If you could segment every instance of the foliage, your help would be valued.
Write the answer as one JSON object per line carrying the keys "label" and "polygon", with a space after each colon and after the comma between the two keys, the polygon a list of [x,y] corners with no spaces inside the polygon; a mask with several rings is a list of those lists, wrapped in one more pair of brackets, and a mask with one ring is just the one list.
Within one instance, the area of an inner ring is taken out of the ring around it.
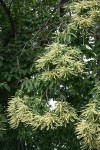
{"label": "foliage", "polygon": [[3,111],[2,108],[1,104],[0,106],[0,141],[2,141],[2,139],[5,134],[6,127],[5,126],[6,119],[2,111]]}
{"label": "foliage", "polygon": [[[100,0],[75,0],[67,2],[64,6],[59,6],[56,0],[46,1],[39,0],[29,1],[21,0],[23,1],[1,1],[0,4],[0,9],[1,13],[0,18],[1,22],[0,27],[0,54],[1,52],[0,61],[0,73],[1,71],[0,86],[1,91],[0,98],[0,133],[1,149],[8,150],[26,150],[69,150],[80,150],[82,149],[89,150],[93,149],[98,150],[100,149],[100,69],[99,71],[100,63]],[[64,9],[63,17],[58,14],[59,7]],[[52,100],[54,108],[50,103]]]}
{"label": "foliage", "polygon": [[95,93],[94,94],[92,99],[90,103],[88,104],[87,105],[85,109],[83,111],[80,117],[80,122],[78,122],[76,130],[78,134],[78,138],[82,139],[83,144],[82,142],[83,148],[93,149],[91,148],[99,149],[100,147],[100,102],[99,100],[100,94],[97,93],[98,92],[98,88],[100,88],[100,84],[99,86],[97,86],[93,89],[97,89],[97,92]]}

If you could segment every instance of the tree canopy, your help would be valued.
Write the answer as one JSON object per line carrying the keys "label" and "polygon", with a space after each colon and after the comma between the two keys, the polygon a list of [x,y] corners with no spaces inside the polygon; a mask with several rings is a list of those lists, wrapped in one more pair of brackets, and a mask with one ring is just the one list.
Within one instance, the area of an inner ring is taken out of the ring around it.
{"label": "tree canopy", "polygon": [[12,0],[0,0],[0,56],[0,112],[0,148],[3,150],[75,150],[100,150],[100,0],[64,0],[59,1],[55,0]]}

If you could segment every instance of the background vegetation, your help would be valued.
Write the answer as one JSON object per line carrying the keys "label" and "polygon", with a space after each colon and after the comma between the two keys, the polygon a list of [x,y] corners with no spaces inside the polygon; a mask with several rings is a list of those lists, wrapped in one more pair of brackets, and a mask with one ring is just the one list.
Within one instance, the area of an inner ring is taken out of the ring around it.
{"label": "background vegetation", "polygon": [[[55,0],[0,0],[0,149],[3,150],[75,150],[99,150],[100,148],[100,0],[63,0],[59,1]],[[54,107],[49,103],[53,100]]]}

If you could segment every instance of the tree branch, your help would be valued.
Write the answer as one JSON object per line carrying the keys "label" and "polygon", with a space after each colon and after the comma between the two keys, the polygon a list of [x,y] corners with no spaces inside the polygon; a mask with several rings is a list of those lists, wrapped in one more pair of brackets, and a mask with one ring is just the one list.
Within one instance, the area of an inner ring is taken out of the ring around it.
{"label": "tree branch", "polygon": [[15,37],[15,32],[16,34],[15,30],[15,26],[13,18],[9,9],[6,4],[3,0],[0,0],[1,5],[5,12],[7,16],[10,23],[11,29],[11,35],[14,39]]}

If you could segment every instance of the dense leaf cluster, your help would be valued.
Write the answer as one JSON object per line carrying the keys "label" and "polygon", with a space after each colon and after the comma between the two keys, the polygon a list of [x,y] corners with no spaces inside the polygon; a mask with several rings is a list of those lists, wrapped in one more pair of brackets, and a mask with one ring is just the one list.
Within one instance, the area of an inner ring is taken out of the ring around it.
{"label": "dense leaf cluster", "polygon": [[[93,149],[98,150],[100,149],[100,68],[100,0],[76,0],[70,1],[61,6],[54,0],[48,1],[50,0],[44,1],[40,0],[28,1],[23,0],[21,1],[4,1],[4,6],[1,0],[0,10],[2,15],[0,15],[1,22],[0,27],[1,46],[0,47],[0,72],[1,70],[0,87],[1,91],[0,98],[0,141],[1,143],[0,148],[6,150],[74,150],[80,150],[82,149],[89,150]],[[64,11],[63,16],[58,14],[59,7],[62,7]]]}

